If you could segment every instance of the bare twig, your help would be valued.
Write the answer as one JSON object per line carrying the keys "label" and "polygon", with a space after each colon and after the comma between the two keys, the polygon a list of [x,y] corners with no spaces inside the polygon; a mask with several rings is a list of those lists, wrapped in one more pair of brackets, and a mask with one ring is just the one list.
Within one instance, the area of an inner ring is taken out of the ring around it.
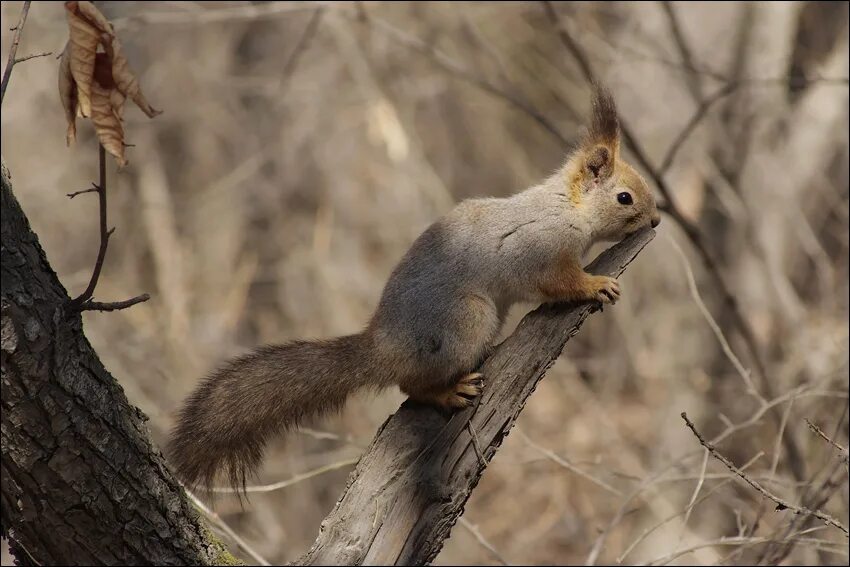
{"label": "bare twig", "polygon": [[586,479],[594,484],[615,495],[621,496],[622,492],[603,481],[578,468],[567,460],[561,457],[551,450],[536,443],[530,438],[519,428],[515,428],[515,432],[532,448],[541,453],[549,459],[564,468]]}
{"label": "bare twig", "polygon": [[691,118],[671,144],[663,159],[658,173],[663,176],[667,173],[673,162],[679,150],[687,139],[707,114],[711,107],[718,101],[734,92],[740,83],[730,82],[702,101]]}
{"label": "bare twig", "polygon": [[[732,481],[733,477],[726,475],[716,477],[723,480],[698,498],[689,503],[686,508],[667,517],[650,527],[644,530],[642,534],[637,538],[617,557],[616,562],[620,565],[626,557],[643,541],[656,530],[674,519],[684,514],[689,515],[694,508]],[[748,468],[763,456],[764,452],[759,452],[740,468],[745,471]],[[703,480],[713,477],[704,473],[699,476]],[[683,528],[685,528],[687,523],[687,516],[683,521]],[[709,451],[704,451],[704,455],[709,455]],[[704,459],[703,463],[707,465],[707,463]]]}
{"label": "bare twig", "polygon": [[216,513],[211,510],[199,499],[187,489],[184,486],[185,493],[195,506],[212,522],[231,538],[260,565],[267,566],[272,565],[249,545]]}
{"label": "bare twig", "polygon": [[140,295],[127,300],[115,302],[97,302],[89,300],[82,303],[79,307],[79,311],[114,311],[128,308],[136,304],[150,300],[150,295],[146,293]]}
{"label": "bare twig", "polygon": [[[329,464],[309,471],[305,473],[298,474],[288,479],[267,485],[251,486],[244,487],[244,492],[249,493],[258,493],[269,492],[281,489],[334,470],[348,466],[357,464],[359,457]],[[243,489],[236,489],[228,487],[214,487],[210,491],[216,493],[238,493],[243,492]]]}
{"label": "bare twig", "polygon": [[281,81],[284,86],[295,71],[301,56],[305,52],[317,30],[325,8],[321,6],[314,10],[307,25],[298,40],[292,52],[284,64],[281,76]]}
{"label": "bare twig", "polygon": [[98,186],[92,182],[92,187],[86,189],[75,191],[71,193],[66,194],[71,200],[78,195],[98,191]]}
{"label": "bare twig", "polygon": [[15,27],[7,64],[3,74],[2,81],[0,85],[0,106],[5,96],[5,95],[14,65],[19,62],[16,58],[16,53],[20,42],[21,36],[27,17],[31,2],[30,0],[26,0],[23,5],[18,23]]}
{"label": "bare twig", "polygon": [[834,447],[839,450],[841,456],[846,466],[850,460],[850,455],[848,455],[848,449],[839,444],[829,437],[816,425],[812,423],[809,419],[805,419],[805,421],[811,430]]}
{"label": "bare twig", "polygon": [[27,55],[20,58],[15,59],[14,63],[16,64],[36,58],[52,55],[52,50],[47,52],[43,52]]}
{"label": "bare twig", "polygon": [[776,511],[787,509],[798,515],[811,516],[818,518],[827,524],[837,528],[843,532],[847,538],[850,534],[847,528],[830,516],[818,510],[813,511],[806,508],[795,505],[773,494],[762,487],[759,483],[752,479],[721,454],[717,450],[712,444],[705,440],[687,416],[686,412],[682,412],[681,416],[685,422],[700,442],[713,456],[755,489],[765,497],[773,501],[777,504]]}
{"label": "bare twig", "polygon": [[98,282],[99,277],[104,261],[109,238],[114,230],[107,229],[107,207],[106,184],[106,169],[105,150],[103,146],[99,144],[99,183],[95,186],[99,199],[99,210],[100,244],[94,269],[88,285],[84,292],[71,302],[72,308],[78,308],[84,303],[92,298],[94,290]]}
{"label": "bare twig", "polygon": [[690,263],[681,248],[675,240],[669,239],[682,261],[685,270],[690,292],[694,301],[720,344],[723,351],[743,380],[747,388],[747,392],[757,398],[763,404],[767,402],[758,392],[750,377],[750,371],[746,369],[735,354],[724,335],[722,330],[713,317],[703,301],[700,295]]}
{"label": "bare twig", "polygon": [[682,522],[682,527],[677,545],[677,548],[681,547],[683,537],[695,503],[705,481],[709,452],[705,450],[698,480],[693,493],[686,508],[685,516]]}
{"label": "bare twig", "polygon": [[450,74],[476,86],[486,92],[500,98],[527,115],[560,142],[565,148],[571,145],[569,141],[551,121],[530,104],[521,98],[492,83],[488,80],[475,74],[436,48],[417,37],[393,26],[387,22],[371,15],[366,15],[364,10],[364,16],[359,18],[353,15],[348,16],[368,25],[373,29],[380,31],[395,40],[426,55],[435,63]]}
{"label": "bare twig", "polygon": [[696,100],[701,100],[703,95],[701,78],[702,74],[697,71],[692,52],[685,38],[683,29],[673,6],[669,0],[663,0],[661,5],[670,25],[670,30],[682,61],[683,68],[688,72],[690,80],[687,84],[693,95]]}
{"label": "bare twig", "polygon": [[69,199],[79,194],[94,191],[98,193],[99,201],[99,214],[100,244],[97,257],[91,278],[87,287],[83,293],[69,302],[69,312],[75,313],[87,310],[110,311],[123,309],[150,299],[149,294],[143,294],[125,301],[103,303],[91,301],[98,282],[105,258],[109,239],[115,228],[107,229],[106,159],[104,146],[99,145],[99,184],[93,184],[93,188],[68,194]]}
{"label": "bare twig", "polygon": [[501,564],[506,566],[510,564],[504,557],[481,533],[477,526],[471,523],[462,516],[458,520],[459,524],[468,530],[479,543],[483,547]]}

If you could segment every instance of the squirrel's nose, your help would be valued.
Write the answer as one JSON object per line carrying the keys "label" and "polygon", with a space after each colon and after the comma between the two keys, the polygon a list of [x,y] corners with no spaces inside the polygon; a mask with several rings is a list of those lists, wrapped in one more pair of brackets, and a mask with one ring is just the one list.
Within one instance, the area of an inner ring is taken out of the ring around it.
{"label": "squirrel's nose", "polygon": [[651,227],[654,228],[658,226],[660,222],[660,216],[657,212],[652,216],[651,221]]}

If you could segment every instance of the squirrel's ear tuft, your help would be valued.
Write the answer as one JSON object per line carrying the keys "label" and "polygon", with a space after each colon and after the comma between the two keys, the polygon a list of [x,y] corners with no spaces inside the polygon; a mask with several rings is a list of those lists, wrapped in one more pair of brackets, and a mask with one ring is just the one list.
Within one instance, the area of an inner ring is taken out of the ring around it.
{"label": "squirrel's ear tuft", "polygon": [[615,159],[619,145],[619,124],[615,102],[609,90],[596,81],[593,86],[592,115],[586,146],[603,145],[609,148]]}
{"label": "squirrel's ear tuft", "polygon": [[595,181],[602,181],[610,177],[613,172],[613,157],[610,150],[605,145],[597,145],[588,151],[584,160],[584,167],[589,178]]}

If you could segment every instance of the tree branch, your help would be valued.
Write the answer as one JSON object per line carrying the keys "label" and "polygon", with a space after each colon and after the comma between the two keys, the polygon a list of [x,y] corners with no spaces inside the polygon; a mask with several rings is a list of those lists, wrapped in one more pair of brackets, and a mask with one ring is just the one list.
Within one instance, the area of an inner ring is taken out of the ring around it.
{"label": "tree branch", "polygon": [[776,511],[780,511],[786,509],[791,510],[794,514],[819,518],[827,524],[837,528],[843,532],[846,536],[850,536],[848,529],[839,522],[830,516],[818,510],[813,511],[805,507],[795,505],[773,494],[765,489],[756,481],[752,479],[721,454],[717,450],[711,443],[707,442],[704,438],[697,430],[694,424],[690,421],[685,412],[681,412],[681,417],[699,441],[711,454],[714,457],[765,497],[771,500],[777,504]]}
{"label": "tree branch", "polygon": [[[332,512],[324,521],[316,542],[299,563],[312,565],[331,564],[424,564],[434,559],[463,511],[464,505],[539,381],[560,354],[564,346],[599,304],[561,304],[544,304],[522,320],[513,334],[496,348],[480,369],[486,378],[485,390],[474,406],[448,416],[429,406],[424,406],[408,400],[381,428],[349,479],[346,490]],[[632,236],[603,253],[587,269],[593,273],[618,276],[656,233],[648,229]]]}
{"label": "tree branch", "polygon": [[839,444],[826,435],[820,428],[808,419],[804,419],[810,429],[816,434],[838,450],[841,457],[845,464],[846,469],[850,461],[850,454],[848,454],[848,449]]}
{"label": "tree branch", "polygon": [[20,42],[21,35],[26,21],[29,9],[31,4],[31,0],[27,0],[23,4],[18,23],[15,27],[7,64],[3,74],[2,81],[0,84],[0,105],[2,105],[14,65],[19,62],[16,58],[17,49]]}
{"label": "tree branch", "polygon": [[105,260],[109,239],[115,229],[107,229],[107,197],[106,174],[106,159],[104,147],[99,144],[99,184],[93,184],[92,188],[66,194],[71,199],[80,194],[92,191],[97,192],[99,199],[99,212],[100,244],[93,272],[88,285],[84,292],[77,297],[70,301],[68,312],[73,313],[88,310],[111,311],[127,308],[150,299],[150,295],[146,293],[124,301],[105,303],[91,301]]}

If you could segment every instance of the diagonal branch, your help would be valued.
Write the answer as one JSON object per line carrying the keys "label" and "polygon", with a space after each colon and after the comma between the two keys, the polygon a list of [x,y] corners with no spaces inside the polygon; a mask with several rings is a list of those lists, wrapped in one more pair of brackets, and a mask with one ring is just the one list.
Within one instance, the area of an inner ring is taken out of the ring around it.
{"label": "diagonal branch", "polygon": [[[479,370],[487,377],[487,386],[475,406],[450,415],[443,414],[431,407],[407,401],[381,428],[349,479],[347,489],[324,522],[316,542],[299,563],[313,565],[342,564],[424,564],[433,560],[439,552],[453,525],[457,522],[472,491],[517,419],[527,400],[565,345],[599,304],[560,304],[546,304],[525,317],[512,335],[497,347]],[[647,228],[602,253],[587,269],[594,273],[618,276],[656,234]]]}
{"label": "diagonal branch", "polygon": [[699,441],[711,454],[714,457],[765,497],[771,500],[777,504],[776,511],[787,509],[797,515],[817,517],[827,524],[837,528],[843,532],[846,537],[849,534],[848,529],[835,519],[819,510],[811,510],[805,507],[795,505],[771,493],[737,467],[729,460],[724,456],[698,432],[694,424],[690,421],[685,412],[681,412],[681,417]]}

